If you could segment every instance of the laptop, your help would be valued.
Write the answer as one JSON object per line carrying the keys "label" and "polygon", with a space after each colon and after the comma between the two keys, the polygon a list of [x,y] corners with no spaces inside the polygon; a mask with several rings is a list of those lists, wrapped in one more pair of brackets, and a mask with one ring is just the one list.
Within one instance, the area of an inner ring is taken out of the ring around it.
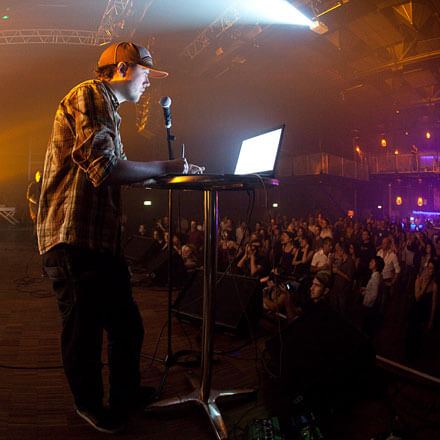
{"label": "laptop", "polygon": [[[198,176],[207,178],[212,177],[218,178],[235,176],[258,175],[263,177],[274,178],[278,159],[281,148],[285,126],[285,123],[274,128],[261,131],[255,135],[242,140],[240,147],[233,174],[214,174],[204,173]],[[185,177],[189,175],[175,174],[168,174],[168,175],[152,179],[146,180],[143,185],[157,181],[172,177]]]}
{"label": "laptop", "polygon": [[251,137],[244,139],[241,143],[237,161],[235,166],[234,175],[243,175],[256,174],[267,177],[275,177],[275,172],[284,133],[285,125],[283,125],[261,132]]}

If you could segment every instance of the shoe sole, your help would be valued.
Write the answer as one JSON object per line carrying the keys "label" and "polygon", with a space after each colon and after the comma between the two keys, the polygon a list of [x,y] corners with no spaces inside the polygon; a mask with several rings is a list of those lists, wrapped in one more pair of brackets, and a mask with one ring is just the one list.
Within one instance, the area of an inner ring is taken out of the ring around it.
{"label": "shoe sole", "polygon": [[124,426],[114,429],[108,429],[98,426],[88,415],[77,408],[75,408],[76,413],[88,423],[95,429],[101,432],[111,434],[115,434],[121,432],[124,428]]}

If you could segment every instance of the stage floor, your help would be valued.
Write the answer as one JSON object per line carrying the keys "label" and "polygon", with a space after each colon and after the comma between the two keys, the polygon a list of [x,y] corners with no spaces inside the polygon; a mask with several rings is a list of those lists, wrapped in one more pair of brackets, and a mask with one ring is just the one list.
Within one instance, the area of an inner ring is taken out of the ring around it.
{"label": "stage floor", "polygon": [[[72,399],[61,366],[59,346],[60,319],[49,281],[41,276],[41,263],[30,229],[10,226],[0,230],[0,386],[0,439],[35,440],[39,439],[88,440],[102,436],[74,413]],[[440,438],[440,397],[433,387],[417,387],[398,380],[389,386],[385,396],[359,402],[348,411],[335,415],[326,432],[328,439],[348,440],[369,439],[379,432],[390,430],[393,414],[398,414],[411,430],[414,439],[429,439]],[[215,439],[208,420],[201,408],[189,405],[176,407],[148,414],[137,414],[131,421],[126,431],[118,436],[127,440],[144,439],[158,440],[171,439]],[[264,375],[260,360],[264,338],[269,336],[267,325],[259,325],[257,332],[259,340],[227,355],[217,354],[213,370],[213,386],[220,389],[261,386]],[[167,290],[139,285],[134,287],[134,293],[144,320],[145,334],[143,353],[148,356],[154,354],[157,344],[157,356],[162,359],[166,353],[166,330],[160,335],[167,318]],[[271,402],[264,400],[260,391],[256,396],[226,400],[220,407],[231,439],[247,439],[246,428],[251,420],[264,417],[270,412]],[[173,350],[198,349],[200,332],[198,328],[173,319]],[[183,367],[172,367],[167,378],[162,397],[166,398],[192,391]],[[162,363],[143,356],[141,367],[143,385],[158,386],[164,370]],[[243,344],[246,340],[232,335],[216,334],[216,352],[228,351]],[[397,349],[393,342],[399,333],[394,327],[378,341],[383,347],[389,346],[390,354]],[[102,370],[107,377],[107,366]]]}

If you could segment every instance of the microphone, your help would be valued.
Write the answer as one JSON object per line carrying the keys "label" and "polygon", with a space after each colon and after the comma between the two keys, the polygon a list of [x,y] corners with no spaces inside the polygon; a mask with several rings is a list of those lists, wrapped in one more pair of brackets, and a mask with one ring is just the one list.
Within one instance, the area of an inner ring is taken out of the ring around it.
{"label": "microphone", "polygon": [[171,115],[170,108],[172,101],[170,97],[168,96],[165,96],[161,97],[159,102],[163,109],[164,117],[165,121],[165,125],[167,129],[171,127]]}

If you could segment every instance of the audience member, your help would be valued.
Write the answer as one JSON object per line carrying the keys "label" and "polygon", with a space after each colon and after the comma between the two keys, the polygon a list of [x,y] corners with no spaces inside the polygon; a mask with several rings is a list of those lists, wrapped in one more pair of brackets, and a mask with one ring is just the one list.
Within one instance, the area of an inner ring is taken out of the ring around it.
{"label": "audience member", "polygon": [[348,303],[353,294],[353,284],[355,272],[355,266],[353,261],[348,252],[348,248],[347,244],[335,243],[335,257],[331,268],[333,275],[333,285],[330,296],[331,303],[333,307],[339,314],[345,318],[348,318]]}
{"label": "audience member", "polygon": [[381,273],[384,267],[384,262],[382,258],[378,256],[374,256],[370,261],[369,268],[372,274],[366,286],[367,287],[361,287],[361,293],[363,297],[362,306],[362,328],[365,334],[371,339],[372,339],[378,329],[379,309],[378,305],[380,300],[379,295],[382,287],[383,279]]}
{"label": "audience member", "polygon": [[316,273],[320,271],[331,271],[331,260],[332,258],[330,254],[332,250],[333,244],[332,246],[332,241],[329,237],[323,240],[323,244],[322,249],[318,250],[313,256],[311,263],[311,267],[310,270],[312,273]]}

